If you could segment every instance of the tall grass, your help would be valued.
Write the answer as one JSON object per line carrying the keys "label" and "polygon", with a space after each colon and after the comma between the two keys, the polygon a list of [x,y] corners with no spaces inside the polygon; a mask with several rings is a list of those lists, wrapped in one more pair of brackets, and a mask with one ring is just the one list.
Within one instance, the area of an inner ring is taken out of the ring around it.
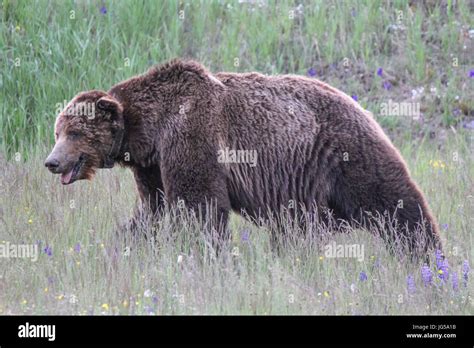
{"label": "tall grass", "polygon": [[[1,259],[0,284],[0,314],[304,314],[473,314],[472,279],[463,280],[463,263],[473,264],[472,244],[473,180],[474,168],[467,144],[458,137],[451,137],[448,147],[441,151],[426,143],[414,146],[406,142],[401,148],[415,179],[423,189],[442,227],[441,231],[449,266],[449,278],[441,281],[435,261],[431,262],[432,284],[425,284],[421,274],[421,264],[399,259],[390,254],[381,239],[363,230],[354,230],[349,233],[310,235],[305,240],[295,239],[293,227],[287,226],[285,247],[278,252],[272,248],[267,228],[259,228],[236,215],[231,218],[232,241],[216,255],[208,235],[192,220],[181,220],[177,225],[168,214],[157,221],[143,220],[140,227],[150,238],[133,243],[128,235],[118,239],[114,232],[119,222],[124,222],[132,213],[136,198],[131,172],[122,169],[102,170],[92,182],[79,182],[67,187],[61,186],[57,177],[47,172],[41,165],[48,149],[36,150],[28,161],[2,161],[0,165],[4,168],[0,177],[0,242],[35,244],[39,245],[40,255],[37,262],[26,259]],[[356,244],[364,246],[364,259],[360,262],[354,258],[327,258],[324,246],[333,241],[338,244]],[[459,151],[459,161],[454,161],[451,154]],[[407,285],[409,275],[414,281],[413,289]],[[458,287],[452,280],[458,278]]]}

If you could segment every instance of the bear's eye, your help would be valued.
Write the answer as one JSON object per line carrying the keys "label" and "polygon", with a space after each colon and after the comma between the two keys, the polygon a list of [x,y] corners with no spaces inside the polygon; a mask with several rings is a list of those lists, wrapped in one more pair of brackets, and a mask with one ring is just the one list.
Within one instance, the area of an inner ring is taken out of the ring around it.
{"label": "bear's eye", "polygon": [[74,131],[70,132],[69,131],[68,135],[70,139],[74,140],[79,138],[82,134],[78,132]]}

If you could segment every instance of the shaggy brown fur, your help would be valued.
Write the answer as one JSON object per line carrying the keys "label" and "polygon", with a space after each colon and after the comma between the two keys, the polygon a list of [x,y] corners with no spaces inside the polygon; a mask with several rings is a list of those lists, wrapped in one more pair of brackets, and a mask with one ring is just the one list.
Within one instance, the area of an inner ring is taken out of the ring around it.
{"label": "shaggy brown fur", "polygon": [[[69,105],[85,101],[97,105],[99,111],[94,119],[59,116],[56,125],[57,140],[69,139],[74,145],[62,151],[72,160],[56,159],[65,163],[63,169],[51,169],[56,172],[65,172],[81,154],[88,160],[72,181],[90,177],[94,169],[101,167],[114,142],[119,142],[120,147],[113,159],[133,170],[141,200],[155,212],[166,200],[172,203],[182,199],[190,209],[199,210],[207,201],[217,204],[217,215],[213,216],[225,225],[230,209],[257,218],[280,212],[292,202],[296,208],[316,212],[323,208],[331,209],[337,219],[361,221],[364,217],[383,213],[397,220],[399,235],[407,239],[411,251],[441,248],[437,225],[420,190],[411,178],[405,162],[371,115],[345,94],[320,81],[299,76],[266,76],[256,73],[220,73],[213,75],[196,62],[176,60],[152,69],[146,73],[113,86],[108,92],[92,91],[79,94]],[[256,151],[257,157],[256,167],[246,163],[219,163],[218,150],[226,149]],[[117,140],[114,134],[118,128],[124,129],[123,141]],[[74,129],[83,135],[74,140],[66,136]]]}

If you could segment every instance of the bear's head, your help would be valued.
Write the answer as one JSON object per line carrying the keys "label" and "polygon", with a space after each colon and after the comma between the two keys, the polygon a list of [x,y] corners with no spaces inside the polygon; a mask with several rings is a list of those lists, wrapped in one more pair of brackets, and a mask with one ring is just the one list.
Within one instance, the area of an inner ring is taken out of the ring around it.
{"label": "bear's head", "polygon": [[61,183],[66,185],[82,179],[92,179],[97,168],[112,168],[120,150],[124,133],[123,108],[119,101],[105,92],[99,91],[82,92],[74,98],[57,117],[55,125],[55,146],[45,162],[45,166],[54,174],[61,174]]}

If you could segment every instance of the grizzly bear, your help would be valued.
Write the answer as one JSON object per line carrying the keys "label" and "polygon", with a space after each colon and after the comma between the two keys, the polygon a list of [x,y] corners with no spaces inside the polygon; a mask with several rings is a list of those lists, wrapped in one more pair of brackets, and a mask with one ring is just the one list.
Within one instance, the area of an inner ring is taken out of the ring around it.
{"label": "grizzly bear", "polygon": [[[44,164],[52,173],[61,173],[61,182],[66,185],[81,179],[91,179],[96,169],[113,167],[115,163],[132,169],[142,203],[156,213],[166,201],[172,204],[181,200],[189,210],[205,214],[219,231],[224,231],[230,210],[258,220],[278,215],[292,204],[292,210],[322,215],[323,208],[331,212],[337,221],[359,222],[384,216],[396,222],[396,233],[389,233],[388,244],[393,246],[395,239],[404,241],[410,253],[422,252],[441,247],[437,224],[422,193],[410,176],[404,160],[369,112],[344,93],[316,79],[292,75],[268,76],[257,73],[212,73],[195,61],[173,60],[114,86],[108,91],[89,91],[78,94],[57,117],[55,128],[56,145]],[[211,210],[204,208],[210,202],[216,208]]]}

